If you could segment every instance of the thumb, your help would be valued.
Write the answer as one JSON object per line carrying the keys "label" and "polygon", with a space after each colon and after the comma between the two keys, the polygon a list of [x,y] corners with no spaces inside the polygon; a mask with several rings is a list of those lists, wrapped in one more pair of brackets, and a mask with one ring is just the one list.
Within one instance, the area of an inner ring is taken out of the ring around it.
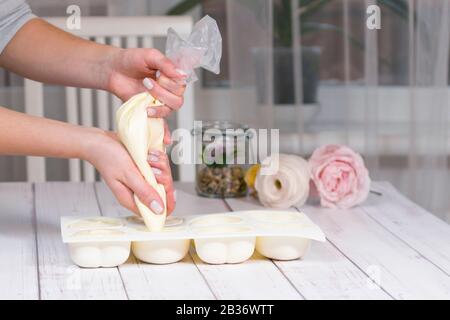
{"label": "thumb", "polygon": [[143,204],[150,208],[152,212],[158,215],[164,213],[164,203],[158,193],[143,177],[140,173],[136,173],[127,177],[126,182],[127,186],[132,190]]}

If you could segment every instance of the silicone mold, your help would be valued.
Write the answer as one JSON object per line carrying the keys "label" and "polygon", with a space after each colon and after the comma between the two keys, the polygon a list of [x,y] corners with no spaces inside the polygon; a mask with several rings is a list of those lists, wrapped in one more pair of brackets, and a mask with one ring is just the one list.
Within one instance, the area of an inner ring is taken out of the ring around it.
{"label": "silicone mold", "polygon": [[[170,239],[166,240],[137,241],[132,241],[132,251],[135,257],[144,262],[155,264],[170,264],[182,260],[188,253],[190,245],[190,239]],[[179,231],[184,228],[171,227],[162,230],[162,233]]]}
{"label": "silicone mold", "polygon": [[289,260],[301,258],[306,254],[312,240],[325,241],[324,233],[304,213],[291,211],[258,210],[202,215],[196,215],[168,218],[163,229],[159,232],[151,232],[140,217],[136,216],[115,218],[99,217],[61,217],[61,227],[63,242],[68,244],[70,256],[75,263],[82,267],[110,267],[120,265],[126,261],[131,251],[138,260],[153,264],[168,264],[182,260],[189,252],[191,240],[194,240],[194,246],[199,258],[206,263],[214,264],[239,263],[244,262],[252,256],[255,250],[268,258],[280,260]]}
{"label": "silicone mold", "polygon": [[[97,242],[94,241],[90,242],[68,243],[70,257],[75,264],[81,267],[87,268],[110,267],[114,267],[124,263],[129,258],[131,241],[117,241]],[[88,236],[90,237],[115,236],[122,236],[123,232],[115,230],[101,229],[97,230],[90,230],[80,231],[73,236],[85,237]]]}
{"label": "silicone mold", "polygon": [[[250,258],[253,254],[255,247],[256,236],[243,236],[229,237],[216,237],[195,239],[194,241],[197,254],[202,261],[212,264],[238,263],[242,262]],[[220,227],[213,227],[201,230],[197,230],[198,234],[212,236],[229,233],[239,234],[248,232],[252,230],[246,227],[232,226]]]}
{"label": "silicone mold", "polygon": [[297,237],[257,237],[256,242],[256,250],[261,254],[268,258],[278,260],[292,260],[301,258],[305,255],[309,248],[311,240],[309,239]]}
{"label": "silicone mold", "polygon": [[86,218],[82,218],[74,221],[70,223],[67,227],[71,229],[84,230],[94,229],[96,228],[100,229],[120,228],[125,224],[119,219],[99,216],[99,217]]}

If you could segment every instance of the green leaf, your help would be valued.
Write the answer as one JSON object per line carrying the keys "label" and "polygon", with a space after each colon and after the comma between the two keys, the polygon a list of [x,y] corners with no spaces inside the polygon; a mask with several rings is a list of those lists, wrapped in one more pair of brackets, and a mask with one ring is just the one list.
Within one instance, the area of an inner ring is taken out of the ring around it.
{"label": "green leaf", "polygon": [[408,4],[406,1],[402,0],[378,0],[378,3],[388,8],[401,17],[405,19],[409,18],[408,17],[408,13],[409,9]]}
{"label": "green leaf", "polygon": [[202,0],[184,0],[182,1],[170,9],[169,10],[166,14],[169,15],[180,15],[184,14],[202,2]]}

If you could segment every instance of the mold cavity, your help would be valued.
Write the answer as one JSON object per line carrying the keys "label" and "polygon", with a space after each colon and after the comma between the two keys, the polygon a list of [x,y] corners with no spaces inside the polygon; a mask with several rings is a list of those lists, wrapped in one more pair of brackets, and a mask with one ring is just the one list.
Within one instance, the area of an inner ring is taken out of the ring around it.
{"label": "mold cavity", "polygon": [[72,222],[67,225],[68,228],[85,229],[111,228],[118,228],[123,226],[123,222],[121,220],[113,218],[105,217],[96,217],[92,218],[88,218],[76,220]]}
{"label": "mold cavity", "polygon": [[127,222],[137,224],[143,224],[144,222],[142,218],[142,217],[134,215],[135,216],[130,216],[126,217]]}
{"label": "mold cavity", "polygon": [[72,236],[77,237],[87,237],[91,236],[95,237],[110,236],[120,236],[125,235],[125,232],[119,230],[101,229],[95,229],[93,230],[85,230],[79,231],[73,234]]}
{"label": "mold cavity", "polygon": [[192,221],[190,225],[193,227],[200,227],[217,225],[222,224],[237,224],[242,222],[244,220],[240,217],[231,215],[219,215],[213,214],[215,215],[210,215],[202,217],[197,218]]}
{"label": "mold cavity", "polygon": [[294,222],[296,223],[282,224],[284,223],[278,224],[266,224],[264,225],[264,229],[271,230],[275,230],[283,232],[300,232],[309,227],[310,225],[304,223]]}
{"label": "mold cavity", "polygon": [[218,226],[214,227],[200,228],[194,230],[199,234],[229,234],[244,233],[252,231],[253,230],[249,227],[241,226]]}
{"label": "mold cavity", "polygon": [[169,216],[168,218],[167,216],[165,223],[165,227],[171,227],[179,225],[183,223],[184,221],[184,219],[180,217],[175,217]]}
{"label": "mold cavity", "polygon": [[[181,232],[186,230],[186,227],[182,226],[178,226],[170,227],[165,226],[163,230],[159,231],[165,233],[177,232]],[[141,232],[152,232],[145,226],[136,226],[138,227],[133,227],[134,230]]]}
{"label": "mold cavity", "polygon": [[[182,224],[184,221],[184,219],[180,217],[175,217],[169,216],[168,218],[167,216],[165,223],[165,227],[170,227]],[[130,216],[125,219],[130,223],[142,225],[144,224],[143,218],[139,216]]]}
{"label": "mold cavity", "polygon": [[285,212],[281,211],[277,212],[266,212],[262,211],[260,212],[255,212],[250,214],[251,217],[256,220],[261,222],[274,223],[288,223],[297,222],[303,219],[302,218],[298,213],[292,212]]}

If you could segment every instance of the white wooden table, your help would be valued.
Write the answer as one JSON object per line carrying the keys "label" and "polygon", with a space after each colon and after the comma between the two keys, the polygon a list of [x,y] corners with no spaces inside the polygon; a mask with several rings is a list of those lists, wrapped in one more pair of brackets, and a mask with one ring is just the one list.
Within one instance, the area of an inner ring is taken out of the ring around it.
{"label": "white wooden table", "polygon": [[[250,299],[371,299],[450,298],[450,227],[400,194],[389,183],[375,183],[373,189],[382,193],[382,197],[372,194],[363,206],[350,210],[330,210],[308,205],[301,208],[326,234],[327,242],[313,244],[309,254],[302,260],[283,262],[272,261],[257,254],[249,261],[235,265],[209,265],[201,262],[193,250],[182,262],[169,265],[153,265],[141,263],[131,256],[127,263],[117,268],[93,269],[81,269],[72,264],[60,235],[59,218],[63,215],[104,215],[113,216],[127,214],[126,210],[119,206],[107,187],[101,183],[95,184],[58,182],[38,184],[18,183],[0,183],[0,299]],[[252,198],[220,200],[196,197],[193,184],[177,184],[178,203],[175,215],[261,208]]]}

